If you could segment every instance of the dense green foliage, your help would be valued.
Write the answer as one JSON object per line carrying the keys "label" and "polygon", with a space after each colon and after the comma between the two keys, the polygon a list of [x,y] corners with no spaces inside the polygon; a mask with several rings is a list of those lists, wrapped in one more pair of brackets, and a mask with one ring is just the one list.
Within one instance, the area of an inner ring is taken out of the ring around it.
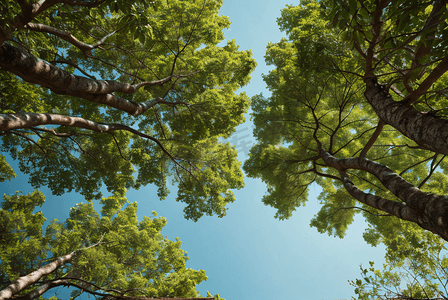
{"label": "dense green foliage", "polygon": [[[164,199],[168,193],[167,178],[172,176],[179,187],[177,200],[186,203],[185,218],[196,220],[205,214],[224,216],[226,204],[235,200],[231,190],[243,187],[243,178],[235,149],[231,145],[221,143],[219,139],[230,135],[236,126],[244,121],[243,113],[248,110],[249,100],[245,93],[235,94],[236,90],[248,83],[255,64],[250,51],[239,51],[234,40],[218,47],[224,38],[223,31],[230,23],[227,17],[217,15],[222,2],[217,0],[178,1],[79,1],[74,4],[57,2],[33,15],[25,7],[39,4],[7,2],[1,6],[6,13],[0,16],[0,25],[7,36],[0,55],[0,111],[7,118],[23,114],[49,113],[59,116],[78,117],[102,128],[96,131],[90,127],[47,122],[50,126],[25,126],[2,131],[2,149],[19,161],[21,171],[30,175],[30,182],[34,187],[47,186],[57,195],[74,190],[89,199],[100,199],[102,184],[111,192],[154,184],[158,186],[160,199]],[[13,51],[26,51],[32,58],[28,65],[8,65]],[[19,24],[24,18],[29,24]],[[139,105],[143,110],[132,110]],[[39,64],[48,64],[42,69]],[[4,119],[1,124],[10,124]]]}
{"label": "dense green foliage", "polygon": [[[235,200],[232,189],[243,188],[243,177],[235,148],[220,141],[230,136],[250,106],[248,96],[235,92],[248,83],[255,64],[249,51],[239,51],[234,40],[223,46],[223,30],[231,24],[226,17],[218,15],[222,0],[127,1],[122,0],[36,1],[0,2],[0,122],[1,150],[19,162],[20,171],[29,174],[32,187],[48,186],[56,195],[75,190],[89,201],[102,198],[103,185],[113,196],[102,199],[102,216],[95,212],[91,203],[76,205],[65,222],[53,221],[42,233],[43,214],[31,212],[44,201],[43,194],[5,196],[0,213],[0,279],[5,286],[18,278],[48,265],[58,257],[77,253],[62,266],[19,292],[34,299],[37,292],[63,285],[75,288],[71,296],[86,293],[95,295],[197,297],[196,285],[206,278],[204,272],[185,268],[186,253],[180,249],[180,241],[164,240],[159,232],[165,223],[163,218],[145,218],[139,223],[136,217],[137,204],[127,203],[125,196],[128,189],[155,183],[161,200],[168,195],[167,181],[170,177],[178,187],[177,200],[186,204],[185,217],[196,221],[204,215],[225,216],[226,204]],[[352,282],[360,299],[366,299],[386,291],[387,296],[434,297],[446,286],[444,242],[432,232],[448,241],[448,201],[445,196],[448,182],[448,123],[447,119],[448,11],[445,1],[302,0],[299,6],[287,6],[277,22],[288,37],[267,46],[266,62],[274,68],[263,77],[271,93],[269,97],[257,95],[252,98],[252,113],[257,141],[244,167],[249,176],[262,179],[269,188],[262,202],[277,209],[276,218],[289,219],[295,210],[306,203],[310,186],[317,183],[323,189],[319,197],[322,207],[310,223],[320,231],[343,238],[356,213],[362,212],[369,226],[363,237],[373,246],[383,242],[387,247],[387,265],[382,273],[372,268],[362,269],[363,279]],[[4,156],[0,156],[0,182],[16,176]],[[404,289],[396,268],[403,268],[411,278]]]}
{"label": "dense green foliage", "polygon": [[[362,94],[358,93],[363,84],[353,75],[340,76],[331,68],[321,68],[336,56],[338,60],[333,63],[352,69],[355,67],[345,43],[339,39],[333,30],[327,29],[326,22],[321,16],[319,3],[310,0],[297,7],[289,7],[282,11],[282,18],[278,21],[280,28],[288,34],[291,42],[284,38],[278,43],[272,43],[267,46],[266,62],[276,68],[263,77],[273,95],[267,99],[262,94],[252,98],[253,121],[256,127],[254,133],[259,143],[252,149],[250,158],[244,165],[249,176],[262,178],[268,185],[268,194],[263,198],[264,203],[277,208],[277,217],[281,219],[289,218],[296,207],[303,205],[307,200],[309,186],[316,181],[323,186],[329,203],[340,203],[341,207],[353,206],[354,200],[349,199],[345,194],[337,193],[331,178],[317,177],[314,171],[322,172],[324,168],[315,161],[317,146],[313,138],[314,130],[313,123],[315,117],[325,122],[325,127],[316,132],[320,140],[337,151],[348,153],[356,151],[359,147],[358,143],[348,143],[355,137],[364,131],[376,120],[364,117],[369,113],[364,106]],[[342,215],[353,215],[351,210],[341,212]],[[341,229],[335,229],[340,235],[345,226],[341,224]],[[350,124],[357,124],[352,133]],[[335,134],[327,134],[333,129]]]}
{"label": "dense green foliage", "polygon": [[[76,205],[65,222],[53,221],[43,229],[46,218],[39,212],[33,212],[44,203],[44,197],[38,190],[30,195],[4,195],[0,213],[0,299],[15,297],[33,299],[56,287],[69,287],[74,298],[83,293],[99,297],[200,297],[195,286],[207,278],[204,272],[186,268],[187,253],[180,248],[181,242],[164,239],[160,232],[166,223],[163,217],[145,217],[139,222],[136,215],[137,204],[128,202],[125,196],[127,190],[151,184],[158,186],[158,196],[162,201],[168,194],[168,179],[178,186],[177,200],[185,203],[185,217],[195,221],[204,215],[225,216],[227,204],[236,200],[231,190],[242,188],[244,184],[236,149],[221,139],[231,136],[236,126],[242,123],[249,106],[249,97],[237,90],[248,83],[255,64],[250,51],[239,51],[235,41],[224,42],[223,30],[230,25],[228,18],[218,14],[222,0],[133,1],[121,0],[41,1],[26,0],[0,2],[0,150],[6,155],[0,155],[0,183],[15,176],[15,172],[6,161],[7,155],[18,161],[19,169],[30,176],[30,183],[35,189],[46,185],[56,196],[73,191],[82,195],[89,203]],[[25,276],[49,269],[59,261],[64,261],[63,265],[36,279]],[[92,200],[101,200],[101,216],[93,208]],[[21,282],[27,282],[28,286],[13,290]],[[104,189],[112,196],[103,199]]]}
{"label": "dense green foliage", "polygon": [[[446,196],[446,190],[448,166],[443,155],[430,151],[380,119],[365,95],[369,61],[364,52],[356,50],[369,48],[369,36],[366,32],[373,31],[368,22],[378,7],[389,0],[377,5],[370,1],[349,1],[351,10],[355,4],[357,16],[362,24],[344,27],[342,21],[346,13],[346,4],[335,1],[324,2],[328,7],[316,1],[301,1],[300,6],[289,6],[282,11],[282,15],[278,20],[279,27],[288,35],[279,42],[268,44],[265,62],[275,68],[263,77],[272,95],[268,97],[259,94],[252,99],[252,117],[256,127],[254,133],[258,141],[244,167],[249,176],[261,178],[267,185],[268,191],[262,202],[277,209],[276,217],[283,220],[291,217],[296,208],[306,203],[310,184],[317,183],[323,190],[319,197],[323,208],[310,223],[320,231],[342,237],[356,213],[362,212],[371,224],[383,222],[384,218],[379,215],[392,213],[371,204],[360,204],[345,186],[345,176],[349,176],[353,186],[364,192],[365,197],[370,194],[396,202],[404,201],[389,186],[385,187],[377,174],[357,164],[352,158],[367,158],[380,166],[385,165],[408,182],[423,191]],[[394,100],[401,101],[401,84],[416,86],[430,74],[446,51],[443,30],[431,44],[435,55],[425,68],[416,68],[422,73],[418,79],[413,78],[414,70],[408,72],[406,63],[412,64],[413,60],[394,51],[387,44],[378,47],[389,53],[384,59],[375,56],[373,77],[384,83],[383,89],[398,91],[390,94]],[[417,30],[432,11],[432,5],[405,4],[405,1],[395,1],[384,9],[381,31],[390,36],[381,38],[395,44],[408,37],[415,31],[422,37],[427,36]],[[437,107],[445,107],[447,97],[440,86],[445,86],[447,76],[443,74],[426,94],[427,99],[416,104],[420,110],[436,112],[441,119],[446,111],[437,111]],[[344,166],[329,163],[323,152],[344,162]],[[422,42],[417,37],[414,42],[405,45],[410,49],[420,49]],[[353,46],[354,31],[365,44]],[[405,18],[420,19],[405,26],[401,23]],[[400,67],[392,65],[388,60],[393,58],[402,61]],[[402,14],[397,13],[397,7],[410,7]],[[368,242],[377,243],[371,234]],[[334,18],[339,26],[331,26]],[[370,13],[363,20],[367,8]],[[440,12],[446,13],[446,8]]]}
{"label": "dense green foliage", "polygon": [[[91,203],[80,203],[71,209],[69,218],[64,222],[53,220],[42,230],[46,220],[42,213],[32,211],[44,203],[45,199],[43,194],[37,191],[28,195],[20,195],[4,196],[1,203],[0,218],[0,281],[2,285],[7,284],[38,269],[59,257],[78,250],[74,259],[49,275],[32,284],[19,294],[24,295],[40,290],[48,291],[56,287],[72,288],[71,297],[86,294],[100,296],[108,295],[144,297],[199,297],[196,285],[207,279],[203,270],[198,271],[186,268],[187,253],[180,248],[182,243],[179,239],[172,241],[162,237],[161,231],[166,223],[166,219],[155,214],[151,217],[145,217],[139,222],[137,216],[137,202],[129,203],[123,210],[118,208],[128,200],[118,194],[102,200],[101,217],[94,209]],[[96,246],[85,250],[99,241],[102,243]]]}

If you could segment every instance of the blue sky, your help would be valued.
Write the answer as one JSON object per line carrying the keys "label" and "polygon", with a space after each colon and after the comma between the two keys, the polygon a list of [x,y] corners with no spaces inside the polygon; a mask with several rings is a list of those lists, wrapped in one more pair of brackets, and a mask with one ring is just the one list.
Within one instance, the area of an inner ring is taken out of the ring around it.
{"label": "blue sky", "polygon": [[[315,228],[309,228],[310,219],[320,210],[317,198],[319,187],[312,187],[307,205],[297,210],[289,221],[279,221],[274,218],[275,210],[262,204],[261,199],[267,189],[261,181],[245,178],[245,189],[235,191],[237,201],[229,205],[227,216],[221,219],[214,217],[204,217],[196,223],[183,219],[183,204],[175,202],[176,189],[172,188],[170,196],[164,201],[158,201],[154,187],[145,187],[138,191],[130,191],[127,195],[130,201],[137,201],[139,205],[139,217],[150,215],[152,210],[167,218],[168,223],[162,233],[172,239],[179,237],[183,244],[183,249],[189,253],[190,260],[186,266],[196,269],[204,269],[209,279],[198,287],[203,296],[208,289],[212,294],[218,293],[227,300],[267,300],[284,298],[295,299],[348,299],[355,295],[347,280],[353,280],[359,277],[359,264],[368,265],[368,261],[375,261],[378,268],[384,261],[384,247],[373,248],[365,243],[361,237],[366,224],[360,216],[350,227],[345,238],[341,239],[319,234]],[[258,93],[269,94],[261,78],[261,73],[267,73],[269,69],[264,62],[265,46],[270,42],[278,42],[283,35],[278,29],[276,18],[280,16],[280,11],[286,4],[299,5],[299,0],[282,1],[225,0],[220,14],[229,16],[232,25],[225,33],[226,39],[235,39],[241,50],[251,49],[258,64],[256,71],[252,75],[251,84],[243,89],[250,97]],[[47,219],[57,218],[62,221],[68,217],[69,208],[83,200],[75,194],[67,194],[60,197],[52,196],[47,189],[42,189],[48,198],[42,209]],[[249,121],[240,126],[231,140],[241,152],[239,158],[243,161],[247,156],[247,148],[255,142],[251,136],[252,126]],[[2,185],[2,193],[12,193],[16,191],[31,192],[31,188],[27,183],[26,176],[21,175],[9,183]]]}

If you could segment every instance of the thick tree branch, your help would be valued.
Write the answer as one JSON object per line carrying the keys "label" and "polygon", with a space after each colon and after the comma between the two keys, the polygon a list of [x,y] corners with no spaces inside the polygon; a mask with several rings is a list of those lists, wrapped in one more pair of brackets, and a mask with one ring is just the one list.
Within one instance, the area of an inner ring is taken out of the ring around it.
{"label": "thick tree branch", "polygon": [[[421,226],[419,219],[419,214],[414,210],[407,206],[406,204],[394,201],[388,200],[378,196],[369,193],[365,193],[361,190],[356,187],[351,181],[348,176],[344,171],[339,171],[342,178],[342,182],[345,188],[350,195],[362,203],[397,217],[401,219],[411,221],[416,223]],[[431,229],[425,228],[429,230]]]}
{"label": "thick tree branch", "polygon": [[397,217],[401,219],[413,222],[425,229],[434,233],[442,237],[443,239],[448,240],[448,237],[445,229],[438,225],[442,225],[440,221],[438,222],[432,219],[431,215],[423,214],[419,211],[411,208],[405,204],[389,200],[383,198],[369,193],[365,193],[356,187],[349,179],[345,172],[341,172],[344,186],[351,196],[352,196],[359,201],[367,205]]}
{"label": "thick tree branch", "polygon": [[[350,194],[360,201],[368,205],[394,215],[402,219],[412,221],[418,224],[422,227],[441,236],[443,239],[448,240],[448,197],[423,192],[394,172],[388,167],[367,159],[358,158],[340,159],[335,158],[321,148],[319,153],[327,166],[337,169],[343,177],[342,179],[344,186]],[[400,203],[405,207],[397,206],[395,201],[386,200],[394,203],[383,206],[385,199],[365,193],[355,187],[344,170],[348,169],[356,169],[365,171],[373,175],[390,191],[397,197],[402,200],[406,204]],[[382,209],[377,205],[381,204]]]}
{"label": "thick tree branch", "polygon": [[11,32],[17,29],[22,29],[28,23],[33,20],[36,16],[44,11],[50,7],[58,3],[63,2],[59,0],[41,0],[36,3],[27,3],[27,1],[21,0],[17,1],[20,6],[22,11],[16,16],[14,20],[14,24],[12,25],[10,30]]}
{"label": "thick tree branch", "polygon": [[113,94],[115,92],[121,92],[127,94],[134,94],[142,87],[147,86],[162,85],[174,78],[181,78],[191,76],[198,72],[194,72],[187,75],[171,75],[163,79],[155,81],[142,82],[134,85],[126,84],[114,81],[103,81],[95,80],[71,74],[62,69],[40,59],[25,51],[6,43],[0,47],[0,68],[21,77],[24,80],[31,83],[39,84],[58,94],[64,95],[68,95],[81,98],[91,102],[103,104],[126,112],[134,116],[138,116],[155,105],[161,103],[172,106],[176,103],[165,101],[160,98],[153,99],[142,103],[138,103],[124,99]]}
{"label": "thick tree branch", "polygon": [[41,296],[49,290],[55,287],[57,287],[63,285],[69,285],[68,281],[64,280],[54,280],[41,285],[39,287],[24,295],[21,295],[13,296],[13,299],[27,300],[31,300],[37,298]]}
{"label": "thick tree branch", "polygon": [[14,295],[18,293],[24,289],[28,286],[36,282],[41,278],[46,275],[50,274],[56,270],[60,267],[71,261],[76,254],[81,250],[83,250],[98,246],[98,245],[102,244],[102,236],[100,241],[88,247],[76,250],[64,256],[58,257],[57,259],[50,263],[27,275],[23,276],[19,278],[13,283],[1,291],[0,292],[0,300],[4,300],[9,299]]}
{"label": "thick tree branch", "polygon": [[385,123],[390,125],[415,142],[424,149],[427,149],[440,154],[448,155],[448,121],[427,113],[423,113],[404,103],[394,101],[388,92],[383,86],[379,84],[373,79],[366,79],[367,86],[365,96],[380,119],[382,119]]}
{"label": "thick tree branch", "polygon": [[159,140],[151,136],[145,134],[128,126],[120,124],[102,124],[79,117],[73,117],[54,114],[42,113],[19,113],[17,114],[0,114],[0,132],[16,129],[28,128],[43,125],[57,125],[80,128],[86,129],[102,133],[111,133],[120,130],[127,131],[143,138],[148,139],[156,143],[167,156],[177,165],[184,168],[178,164],[176,160],[162,144]]}

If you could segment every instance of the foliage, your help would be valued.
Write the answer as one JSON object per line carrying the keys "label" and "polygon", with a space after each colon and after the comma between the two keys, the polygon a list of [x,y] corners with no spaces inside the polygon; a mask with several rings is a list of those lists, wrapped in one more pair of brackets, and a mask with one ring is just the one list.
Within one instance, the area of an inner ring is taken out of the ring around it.
{"label": "foliage", "polygon": [[[59,257],[78,250],[73,259],[55,271],[27,287],[17,297],[32,299],[56,287],[71,288],[71,298],[84,294],[96,296],[173,297],[200,297],[195,285],[207,279],[203,270],[194,270],[186,267],[187,253],[181,249],[182,242],[178,239],[172,241],[162,236],[161,231],[166,224],[166,219],[153,212],[153,217],[145,217],[139,222],[137,215],[137,202],[130,203],[121,195],[116,194],[104,200],[100,216],[94,209],[92,203],[80,203],[71,209],[69,218],[64,222],[53,220],[42,230],[46,220],[42,213],[33,211],[44,203],[45,198],[41,192],[36,191],[31,194],[4,196],[0,212],[0,274],[1,290],[16,279],[38,269]],[[99,246],[91,247],[100,240]],[[125,209],[119,208],[127,203]]]}
{"label": "foliage", "polygon": [[109,192],[119,192],[149,184],[158,185],[160,198],[164,199],[168,193],[167,178],[171,176],[178,185],[178,200],[186,203],[185,218],[196,220],[205,214],[225,216],[225,205],[235,200],[231,190],[243,187],[243,178],[235,149],[229,144],[220,143],[220,138],[229,136],[237,125],[245,121],[243,114],[248,109],[249,99],[244,93],[236,94],[236,90],[248,83],[255,64],[250,51],[239,51],[235,41],[220,44],[224,38],[223,31],[230,23],[227,17],[218,15],[222,0],[132,1],[81,1],[54,1],[50,4],[32,1],[8,1],[1,5],[0,30],[0,129],[2,136],[2,151],[7,152],[19,162],[20,171],[30,174],[30,182],[34,187],[47,186],[57,195],[72,191],[78,192],[89,200],[102,198],[101,189],[103,183]]}
{"label": "foliage", "polygon": [[448,274],[446,270],[448,259],[446,256],[447,252],[445,241],[434,235],[417,227],[416,225],[408,222],[399,221],[399,224],[395,224],[397,229],[402,233],[398,235],[388,235],[382,236],[382,240],[387,247],[386,262],[381,270],[375,269],[372,261],[367,269],[361,266],[361,271],[362,279],[357,279],[349,283],[356,288],[357,299],[373,299],[407,298],[418,299],[443,298],[447,295],[447,286]]}
{"label": "foliage", "polygon": [[[250,158],[245,162],[244,169],[250,177],[261,178],[267,185],[268,191],[262,202],[277,209],[276,217],[283,220],[291,217],[296,208],[306,204],[310,184],[317,183],[323,190],[319,197],[322,208],[311,222],[319,231],[342,237],[356,214],[361,212],[372,225],[386,223],[392,226],[397,220],[390,216],[410,221],[448,240],[446,220],[448,205],[445,197],[448,167],[445,158],[448,147],[444,142],[447,132],[445,119],[447,66],[446,29],[446,5],[441,1],[422,2],[418,1],[322,1],[306,0],[299,5],[286,7],[278,21],[279,27],[288,35],[279,42],[267,45],[266,62],[275,68],[263,77],[271,93],[269,97],[258,95],[252,98],[252,117],[255,127],[254,134],[259,142],[251,149]],[[378,243],[377,237],[365,235],[372,244]],[[381,231],[398,231],[381,225]]]}

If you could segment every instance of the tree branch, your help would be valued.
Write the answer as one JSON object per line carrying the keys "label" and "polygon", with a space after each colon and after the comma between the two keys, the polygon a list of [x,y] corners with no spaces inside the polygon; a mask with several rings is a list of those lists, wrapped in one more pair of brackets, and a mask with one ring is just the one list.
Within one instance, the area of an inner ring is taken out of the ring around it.
{"label": "tree branch", "polygon": [[27,128],[42,125],[57,125],[80,128],[86,129],[102,133],[112,133],[110,132],[121,130],[130,132],[136,135],[155,142],[168,157],[177,165],[184,169],[161,143],[159,140],[151,136],[145,134],[128,126],[120,124],[102,124],[79,117],[73,117],[54,114],[42,113],[20,113],[16,114],[0,114],[0,132],[16,129]]}
{"label": "tree branch", "polygon": [[66,64],[74,67],[84,75],[89,78],[93,80],[95,80],[97,79],[93,76],[89,74],[82,69],[76,64],[72,62],[63,60],[54,60],[50,62],[50,63],[56,66],[57,63]]}
{"label": "tree branch", "polygon": [[78,40],[78,39],[68,32],[60,30],[56,28],[43,24],[31,23],[26,24],[26,27],[32,31],[49,33],[58,37],[68,42],[76,47],[82,51],[85,56],[89,58],[93,56],[91,51],[97,48],[101,45],[104,41],[122,29],[120,28],[106,35],[100,40],[93,45],[87,44]]}
{"label": "tree branch", "polygon": [[[431,28],[435,28],[433,32],[429,38],[427,35],[426,40],[430,38],[435,38],[435,33],[437,29],[436,27],[444,20],[439,20],[441,15],[442,8],[446,5],[445,1],[437,0],[433,2],[433,7],[431,12],[427,19],[425,24],[420,32],[420,33],[425,31]],[[412,61],[412,65],[410,69],[407,73],[403,80],[405,86],[408,86],[410,77],[411,77],[412,71],[422,66],[419,61],[423,56],[430,54],[432,48],[425,45],[424,41],[420,41],[422,42],[416,51]],[[413,101],[417,101],[414,98]]]}
{"label": "tree branch", "polygon": [[[366,65],[366,72],[365,76],[368,77],[374,76],[374,71],[373,64],[375,52],[374,49],[380,36],[380,34],[382,23],[381,18],[383,14],[383,10],[392,0],[382,0],[376,2],[376,8],[373,14],[372,34],[373,36],[372,41],[369,42],[369,46],[367,50],[365,55]],[[363,55],[362,51],[360,54]]]}
{"label": "tree branch", "polygon": [[385,122],[381,120],[379,120],[378,124],[374,132],[365,146],[361,152],[359,156],[361,158],[365,158],[368,151],[373,145],[381,133],[383,128],[385,124]]}
{"label": "tree branch", "polygon": [[427,181],[432,175],[433,173],[437,168],[439,164],[443,161],[446,156],[444,155],[434,167],[435,160],[436,162],[437,155],[435,155],[435,157],[432,163],[431,164],[430,171],[427,177],[426,176],[418,186],[419,190]]}
{"label": "tree branch", "polygon": [[37,298],[41,296],[46,292],[51,289],[62,285],[69,285],[68,281],[64,280],[55,280],[46,283],[24,295],[21,295],[13,296],[13,299],[27,300],[31,300]]}
{"label": "tree branch", "polygon": [[[434,233],[439,234],[432,226],[426,226],[429,220],[423,220],[422,216],[416,211],[412,209],[408,206],[406,204],[394,201],[389,200],[369,193],[365,193],[361,190],[356,187],[351,181],[348,176],[344,171],[340,171],[341,176],[344,187],[350,195],[360,202],[377,209],[399,218],[405,220],[413,222],[417,224],[423,228],[428,230]],[[447,240],[446,236],[444,239]]]}
{"label": "tree branch", "polygon": [[[422,227],[442,237],[443,239],[448,240],[448,198],[434,194],[422,192],[422,191],[401,177],[389,168],[376,162],[366,159],[358,158],[338,159],[332,156],[327,152],[320,148],[320,156],[328,166],[337,169],[343,177],[342,179],[344,186],[350,194],[360,201],[377,209],[382,200],[393,202],[393,205],[387,205],[383,211],[393,214],[401,219],[413,221]],[[401,206],[396,206],[398,202],[387,200],[373,195],[367,194],[357,189],[350,180],[345,171],[348,169],[356,169],[365,171],[373,175],[393,194],[401,200],[406,203],[406,209]]]}
{"label": "tree branch", "polygon": [[393,216],[390,214],[376,214],[364,208],[355,206],[351,206],[353,207],[342,207],[340,208],[330,216],[331,218],[335,216],[339,211],[343,210],[354,209],[358,209],[370,214],[374,216]]}
{"label": "tree branch", "polygon": [[139,83],[134,85],[126,84],[115,81],[104,81],[94,80],[69,73],[64,70],[37,58],[31,54],[14,46],[5,43],[0,48],[0,68],[10,72],[20,77],[24,80],[31,83],[38,84],[48,88],[55,93],[63,95],[68,95],[81,98],[91,102],[103,104],[118,109],[134,116],[138,116],[150,108],[159,103],[174,105],[170,102],[158,98],[139,103],[124,99],[113,94],[115,92],[121,92],[127,94],[134,94],[142,87],[147,86],[162,85],[174,78],[182,78],[191,76],[197,73],[196,71],[186,75],[171,75],[165,78],[155,81],[148,81]]}
{"label": "tree branch", "polygon": [[88,249],[102,244],[102,237],[97,243],[85,248],[75,250],[69,254],[57,258],[57,259],[50,263],[27,275],[20,277],[13,283],[4,289],[0,291],[0,300],[5,300],[10,298],[24,289],[28,286],[36,282],[41,278],[46,275],[50,274],[56,270],[60,267],[71,261],[78,251]]}
{"label": "tree branch", "polygon": [[448,71],[448,56],[445,56],[440,62],[434,69],[424,80],[419,86],[419,87],[402,100],[403,103],[410,105],[417,102],[420,97],[421,96],[426,93],[429,88],[444,74]]}

